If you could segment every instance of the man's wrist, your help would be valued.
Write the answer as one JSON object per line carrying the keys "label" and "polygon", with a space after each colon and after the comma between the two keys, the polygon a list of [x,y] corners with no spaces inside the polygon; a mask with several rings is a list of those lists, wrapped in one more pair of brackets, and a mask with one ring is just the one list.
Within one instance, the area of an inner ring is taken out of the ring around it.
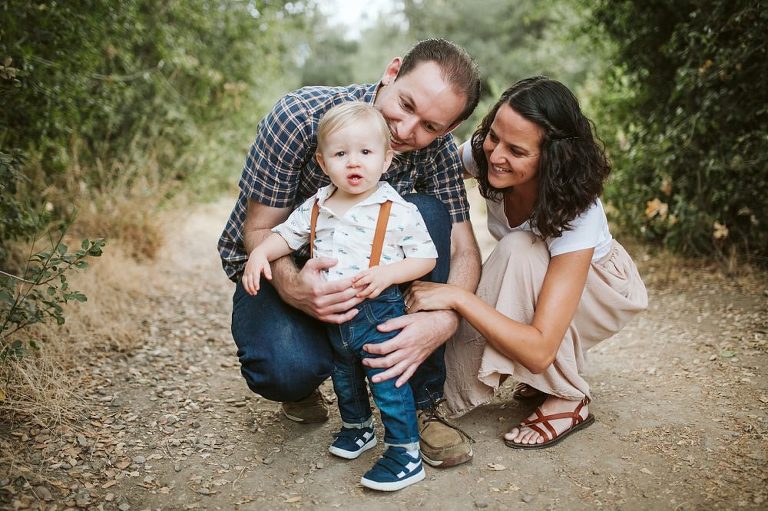
{"label": "man's wrist", "polygon": [[277,290],[281,297],[286,298],[282,290],[291,288],[299,272],[298,268],[294,264],[291,256],[284,256],[272,262],[272,272],[273,276],[272,283],[273,287]]}
{"label": "man's wrist", "polygon": [[441,341],[444,342],[454,334],[458,328],[460,322],[460,318],[459,314],[452,310],[438,310],[434,311],[425,311],[427,314],[435,316],[436,323],[445,329],[441,332],[439,331],[443,329],[438,329],[438,333],[442,333],[441,337],[442,337]]}

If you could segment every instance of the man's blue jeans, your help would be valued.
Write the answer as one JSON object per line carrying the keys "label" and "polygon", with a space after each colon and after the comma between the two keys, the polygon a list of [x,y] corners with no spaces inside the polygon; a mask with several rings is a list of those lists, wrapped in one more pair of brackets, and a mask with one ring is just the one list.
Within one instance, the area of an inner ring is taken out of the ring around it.
{"label": "man's blue jeans", "polygon": [[359,312],[354,318],[340,325],[327,324],[327,330],[334,353],[334,365],[332,378],[343,425],[347,427],[361,427],[369,425],[372,415],[365,379],[369,379],[371,393],[380,412],[385,431],[385,444],[418,450],[419,435],[415,404],[412,389],[407,385],[396,387],[394,378],[374,384],[370,378],[386,369],[366,367],[361,364],[362,359],[375,357],[362,349],[363,345],[381,343],[397,335],[398,331],[382,333],[376,329],[378,324],[405,314],[404,304],[401,292],[397,286],[391,286],[374,299],[365,301],[358,306]]}
{"label": "man's blue jeans", "polygon": [[[331,374],[333,366],[333,353],[328,337],[325,324],[284,303],[277,292],[266,279],[262,278],[260,290],[256,296],[248,295],[238,280],[233,298],[232,334],[238,349],[237,353],[241,364],[241,372],[251,390],[268,399],[276,401],[298,401],[308,396]],[[450,245],[451,219],[445,207],[437,198],[419,194],[403,196],[418,207],[438,251],[437,263],[433,271],[421,280],[443,283],[447,281],[450,265]],[[444,345],[428,357],[409,380],[418,409],[430,408],[433,402],[442,397],[445,378]]]}

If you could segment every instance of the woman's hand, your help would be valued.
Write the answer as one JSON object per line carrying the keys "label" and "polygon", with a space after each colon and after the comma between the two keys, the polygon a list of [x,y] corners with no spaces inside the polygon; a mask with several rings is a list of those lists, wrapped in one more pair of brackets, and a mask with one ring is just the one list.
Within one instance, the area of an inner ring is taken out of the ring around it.
{"label": "woman's hand", "polygon": [[461,288],[447,284],[442,284],[417,281],[410,286],[404,297],[407,309],[409,313],[414,313],[420,311],[455,309],[457,301],[467,291]]}

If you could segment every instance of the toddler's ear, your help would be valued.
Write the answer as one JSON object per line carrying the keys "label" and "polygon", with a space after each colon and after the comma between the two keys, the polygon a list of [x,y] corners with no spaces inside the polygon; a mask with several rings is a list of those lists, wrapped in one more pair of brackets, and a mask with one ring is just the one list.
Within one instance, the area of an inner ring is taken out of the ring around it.
{"label": "toddler's ear", "polygon": [[322,154],[318,149],[315,154],[316,159],[323,172],[327,174],[325,162],[323,158]]}
{"label": "toddler's ear", "polygon": [[394,156],[394,152],[390,147],[386,152],[385,156],[384,167],[384,171],[386,171],[389,167],[390,166]]}

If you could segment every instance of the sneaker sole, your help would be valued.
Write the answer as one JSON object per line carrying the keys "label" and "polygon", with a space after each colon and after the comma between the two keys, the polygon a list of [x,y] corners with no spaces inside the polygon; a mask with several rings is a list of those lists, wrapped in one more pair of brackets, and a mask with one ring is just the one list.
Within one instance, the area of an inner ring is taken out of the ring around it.
{"label": "sneaker sole", "polygon": [[421,471],[403,480],[394,482],[379,482],[367,479],[364,476],[359,483],[368,488],[380,491],[396,491],[416,483],[425,479],[426,473],[422,466]]}
{"label": "sneaker sole", "polygon": [[282,413],[286,418],[294,422],[306,424],[313,424],[326,422],[328,420],[328,416],[321,418],[312,419],[308,420],[304,418],[287,413],[284,408],[281,407]]}
{"label": "sneaker sole", "polygon": [[334,455],[346,459],[355,459],[359,457],[362,453],[376,446],[377,444],[377,440],[374,436],[369,442],[365,444],[357,451],[349,451],[332,446],[334,445],[329,446],[329,452]]}
{"label": "sneaker sole", "polygon": [[470,448],[469,452],[456,457],[443,459],[430,459],[422,450],[421,453],[422,460],[433,467],[440,468],[447,468],[459,465],[470,461],[473,457],[473,450]]}

